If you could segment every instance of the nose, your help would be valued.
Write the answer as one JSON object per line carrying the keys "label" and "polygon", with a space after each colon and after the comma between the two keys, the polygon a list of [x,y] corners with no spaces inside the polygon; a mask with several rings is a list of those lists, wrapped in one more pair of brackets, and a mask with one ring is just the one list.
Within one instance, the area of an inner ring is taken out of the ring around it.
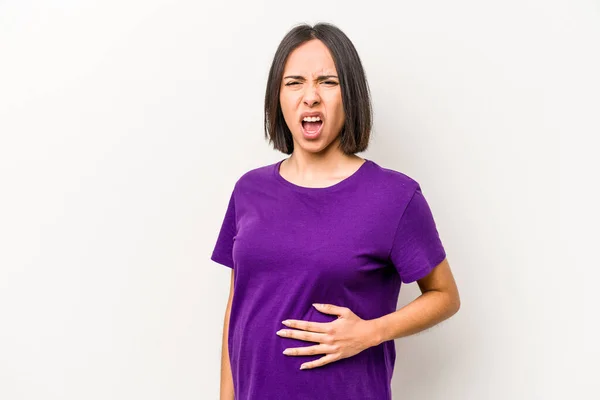
{"label": "nose", "polygon": [[308,107],[312,107],[319,104],[320,100],[320,97],[318,91],[315,87],[309,85],[304,94],[304,98],[303,101]]}

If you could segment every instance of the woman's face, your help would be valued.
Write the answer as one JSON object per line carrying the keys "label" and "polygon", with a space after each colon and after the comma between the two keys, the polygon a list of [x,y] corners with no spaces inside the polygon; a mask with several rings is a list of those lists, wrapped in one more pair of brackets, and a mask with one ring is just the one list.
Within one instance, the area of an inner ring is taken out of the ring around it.
{"label": "woman's face", "polygon": [[285,64],[280,92],[280,104],[285,121],[293,136],[295,148],[299,146],[310,151],[320,151],[329,146],[339,135],[345,120],[340,86],[334,62],[327,47],[319,40],[314,39],[301,45],[290,54]]}

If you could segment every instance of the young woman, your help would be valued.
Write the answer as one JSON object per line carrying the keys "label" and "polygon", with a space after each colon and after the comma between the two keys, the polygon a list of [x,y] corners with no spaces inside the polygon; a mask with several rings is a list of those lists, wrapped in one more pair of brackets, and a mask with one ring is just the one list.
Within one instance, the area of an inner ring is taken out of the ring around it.
{"label": "young woman", "polygon": [[[269,73],[265,101],[265,135],[276,149],[290,156],[275,163],[254,169],[242,175],[235,183],[211,259],[232,269],[231,288],[224,322],[221,376],[221,399],[250,400],[338,400],[391,400],[391,381],[395,359],[394,339],[419,332],[452,316],[460,307],[459,295],[430,209],[417,182],[406,175],[355,155],[368,147],[372,120],[369,90],[361,62],[354,46],[345,34],[333,25],[320,23],[314,26],[304,25],[295,27],[284,37],[277,50]],[[400,310],[396,310],[400,285],[418,281],[422,295]]]}

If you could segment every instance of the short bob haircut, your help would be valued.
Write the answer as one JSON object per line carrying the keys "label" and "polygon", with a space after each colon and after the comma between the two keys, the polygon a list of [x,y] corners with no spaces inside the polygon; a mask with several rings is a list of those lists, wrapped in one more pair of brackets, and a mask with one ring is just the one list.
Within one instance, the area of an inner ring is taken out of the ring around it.
{"label": "short bob haircut", "polygon": [[277,49],[269,72],[266,90],[264,108],[264,118],[265,138],[274,144],[274,148],[290,155],[294,148],[292,134],[283,117],[280,102],[280,90],[285,64],[290,53],[302,44],[314,39],[320,40],[330,50],[339,78],[345,120],[341,133],[340,147],[345,154],[352,154],[366,150],[368,146],[372,125],[372,108],[369,89],[364,70],[358,54],[352,42],[340,29],[333,25],[326,23],[319,23],[311,27],[307,24],[298,25],[289,31],[282,40]]}

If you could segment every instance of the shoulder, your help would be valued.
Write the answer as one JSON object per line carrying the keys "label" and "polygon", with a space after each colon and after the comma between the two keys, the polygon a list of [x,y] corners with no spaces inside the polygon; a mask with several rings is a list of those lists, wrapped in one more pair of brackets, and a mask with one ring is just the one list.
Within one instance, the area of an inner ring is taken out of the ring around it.
{"label": "shoulder", "polygon": [[234,191],[238,191],[247,188],[255,186],[264,184],[267,180],[271,179],[277,162],[269,164],[255,167],[248,170],[241,175],[236,181],[234,187]]}
{"label": "shoulder", "polygon": [[398,196],[398,195],[411,196],[415,191],[420,190],[420,186],[417,180],[405,173],[394,169],[383,166],[378,163],[371,161],[373,165],[372,171],[372,179],[379,187],[392,192],[392,194]]}

